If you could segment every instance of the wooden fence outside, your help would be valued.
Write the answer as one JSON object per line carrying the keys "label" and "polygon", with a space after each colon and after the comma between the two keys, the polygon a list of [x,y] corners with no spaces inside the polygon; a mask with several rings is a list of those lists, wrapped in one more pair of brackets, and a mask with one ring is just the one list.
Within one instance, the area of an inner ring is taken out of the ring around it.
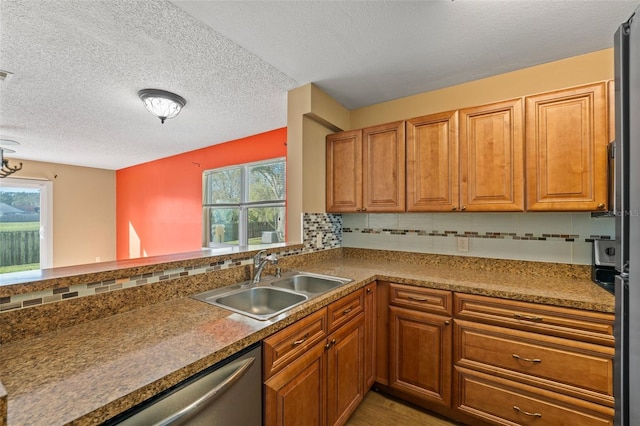
{"label": "wooden fence outside", "polygon": [[6,231],[0,232],[0,266],[7,266],[39,263],[40,247],[39,248],[40,241],[39,230],[31,230],[27,231]]}

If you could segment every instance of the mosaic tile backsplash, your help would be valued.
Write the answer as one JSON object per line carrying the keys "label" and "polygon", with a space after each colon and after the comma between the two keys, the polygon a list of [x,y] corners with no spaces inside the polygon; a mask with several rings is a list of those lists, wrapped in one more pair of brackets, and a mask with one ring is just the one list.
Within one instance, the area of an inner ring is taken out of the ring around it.
{"label": "mosaic tile backsplash", "polygon": [[[592,261],[592,239],[613,239],[615,234],[614,217],[591,218],[590,213],[403,213],[399,214],[343,214],[342,247],[378,249],[520,260],[589,265]],[[467,237],[468,251],[458,251],[458,237]]]}

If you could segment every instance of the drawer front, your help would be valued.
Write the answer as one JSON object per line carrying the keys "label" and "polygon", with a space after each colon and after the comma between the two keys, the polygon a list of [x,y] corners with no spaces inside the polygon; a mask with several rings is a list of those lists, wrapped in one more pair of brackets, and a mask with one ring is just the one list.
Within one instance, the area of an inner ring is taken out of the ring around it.
{"label": "drawer front", "polygon": [[327,335],[327,317],[325,309],[321,309],[278,332],[270,336],[263,341],[263,350],[264,378],[266,379],[281,370],[318,342],[325,339]]}
{"label": "drawer front", "polygon": [[614,348],[598,345],[487,325],[454,320],[454,338],[456,350],[455,359],[456,364],[494,373],[496,367],[500,369],[497,373],[515,380],[526,381],[530,384],[556,390],[613,407],[613,366]]}
{"label": "drawer front", "polygon": [[481,322],[552,335],[601,344],[614,347],[613,329],[614,315],[610,314],[517,301],[458,293],[454,294],[454,315],[458,318],[477,322]]}
{"label": "drawer front", "polygon": [[354,318],[362,312],[364,312],[364,296],[363,289],[360,289],[332,303],[328,307],[328,333],[332,332],[342,325]]}
{"label": "drawer front", "polygon": [[391,305],[417,310],[450,316],[452,313],[452,293],[448,291],[401,284],[389,284],[390,292],[389,296]]}
{"label": "drawer front", "polygon": [[613,408],[605,407],[557,393],[541,390],[515,382],[456,367],[454,373],[457,386],[456,398],[456,408],[465,413],[497,425],[576,426],[613,426],[613,420],[614,412]]}

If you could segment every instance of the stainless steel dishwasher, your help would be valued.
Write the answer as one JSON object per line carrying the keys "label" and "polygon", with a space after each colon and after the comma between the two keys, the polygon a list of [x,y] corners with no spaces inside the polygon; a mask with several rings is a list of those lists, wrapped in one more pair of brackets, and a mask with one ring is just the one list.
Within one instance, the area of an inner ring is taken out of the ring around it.
{"label": "stainless steel dishwasher", "polygon": [[237,426],[260,426],[262,422],[262,405],[261,346],[257,345],[244,350],[209,368],[143,403],[108,421],[103,425],[140,426],[152,425]]}

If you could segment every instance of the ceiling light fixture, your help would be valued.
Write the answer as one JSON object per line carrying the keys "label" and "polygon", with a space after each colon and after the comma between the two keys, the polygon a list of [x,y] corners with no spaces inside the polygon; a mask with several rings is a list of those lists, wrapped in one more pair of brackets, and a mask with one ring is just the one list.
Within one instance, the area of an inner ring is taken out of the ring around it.
{"label": "ceiling light fixture", "polygon": [[185,99],[178,95],[167,91],[156,89],[143,89],[138,92],[138,95],[143,102],[147,110],[159,118],[160,118],[162,124],[167,119],[177,116],[186,103]]}
{"label": "ceiling light fixture", "polygon": [[[13,167],[9,165],[8,159],[4,159],[4,152],[11,153],[15,153],[13,149],[4,148],[0,146],[0,178],[4,178],[22,169],[22,163],[19,163],[19,166],[13,166]],[[20,145],[15,141],[6,139],[0,139],[0,145]]]}

